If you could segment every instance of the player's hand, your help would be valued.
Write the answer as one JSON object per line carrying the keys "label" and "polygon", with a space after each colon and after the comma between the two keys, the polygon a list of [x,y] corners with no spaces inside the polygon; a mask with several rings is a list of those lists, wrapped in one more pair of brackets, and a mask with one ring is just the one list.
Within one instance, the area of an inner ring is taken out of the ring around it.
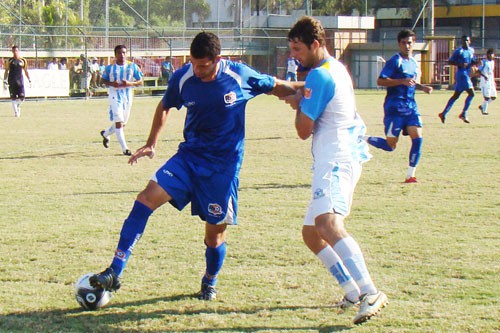
{"label": "player's hand", "polygon": [[424,92],[428,94],[431,94],[433,91],[433,87],[429,86],[424,86]]}
{"label": "player's hand", "polygon": [[284,97],[280,97],[280,100],[286,101],[284,102],[292,107],[292,109],[297,110],[302,99],[303,98],[302,89],[298,89],[294,95],[289,95]]}
{"label": "player's hand", "polygon": [[128,162],[131,165],[136,164],[139,158],[146,156],[150,158],[151,159],[155,156],[155,151],[153,147],[146,145],[137,150],[129,159]]}
{"label": "player's hand", "polygon": [[408,79],[404,79],[404,85],[411,87],[415,86],[416,84],[416,83],[415,79],[411,78],[406,78]]}

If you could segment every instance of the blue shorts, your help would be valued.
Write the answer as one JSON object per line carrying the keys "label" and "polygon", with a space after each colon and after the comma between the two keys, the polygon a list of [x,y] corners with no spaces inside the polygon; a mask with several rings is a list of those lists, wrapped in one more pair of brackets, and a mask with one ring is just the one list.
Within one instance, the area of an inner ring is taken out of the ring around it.
{"label": "blue shorts", "polygon": [[456,77],[456,81],[455,88],[454,90],[458,92],[462,92],[473,88],[473,85],[471,79],[468,75],[463,75],[457,74]]}
{"label": "blue shorts", "polygon": [[401,116],[393,116],[387,115],[384,117],[384,121],[385,133],[386,137],[399,137],[402,130],[404,135],[408,135],[406,128],[410,126],[422,127],[422,123],[421,119],[420,114],[414,112],[413,114]]}
{"label": "blue shorts", "polygon": [[189,160],[183,153],[178,153],[173,156],[160,168],[151,179],[160,185],[173,199],[169,203],[179,210],[182,210],[187,204],[191,202],[191,214],[199,216],[201,220],[205,221],[211,224],[221,224],[223,223],[237,225],[237,204],[239,179],[234,169],[224,172],[216,171],[210,168],[198,165]]}

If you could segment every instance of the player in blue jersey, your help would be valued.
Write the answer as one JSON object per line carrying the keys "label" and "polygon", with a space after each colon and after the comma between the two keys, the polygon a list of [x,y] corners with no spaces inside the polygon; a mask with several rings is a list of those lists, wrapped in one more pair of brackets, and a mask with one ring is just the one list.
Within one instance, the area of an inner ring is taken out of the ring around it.
{"label": "player in blue jersey", "polygon": [[464,35],[461,39],[462,41],[462,47],[455,50],[450,58],[449,57],[448,63],[457,67],[455,78],[455,89],[454,93],[448,101],[443,112],[439,113],[438,115],[444,125],[448,113],[463,91],[467,91],[467,95],[462,112],[460,113],[459,118],[466,123],[470,123],[470,122],[467,116],[467,112],[474,97],[473,85],[471,79],[471,67],[476,64],[474,49],[470,45],[471,41],[469,36]]}
{"label": "player in blue jersey", "polygon": [[102,76],[102,83],[108,87],[109,111],[112,124],[109,128],[100,132],[105,149],[109,147],[109,136],[115,133],[124,155],[131,156],[131,152],[128,147],[125,137],[124,129],[128,121],[132,106],[134,93],[133,88],[143,84],[143,74],[136,64],[127,60],[127,49],[125,45],[117,45],[114,50],[115,58],[115,63],[107,66]]}
{"label": "player in blue jersey", "polygon": [[364,140],[365,126],[363,121],[356,111],[355,96],[351,78],[344,65],[332,57],[327,50],[325,32],[319,21],[307,15],[298,21],[288,33],[289,45],[292,55],[305,67],[310,69],[305,81],[304,94],[298,93],[284,99],[296,110],[295,125],[298,136],[304,140],[312,136],[313,174],[311,200],[303,223],[302,234],[305,244],[321,261],[344,290],[344,296],[337,305],[343,309],[359,305],[359,310],[354,319],[355,324],[363,323],[379,312],[388,303],[387,296],[376,288],[370,276],[361,250],[358,244],[345,229],[344,222],[350,211],[354,190],[361,173],[363,163],[369,159],[368,146]]}
{"label": "player in blue jersey", "polygon": [[386,138],[374,137],[367,137],[367,142],[376,147],[390,152],[396,149],[400,134],[409,135],[412,141],[409,157],[409,165],[406,178],[405,183],[413,183],[417,182],[415,175],[417,165],[420,159],[422,142],[422,123],[415,99],[415,92],[417,88],[429,94],[432,92],[433,88],[419,84],[416,80],[420,72],[417,61],[412,56],[413,47],[415,42],[415,33],[407,28],[399,32],[397,38],[400,51],[389,59],[382,70],[377,81],[377,85],[387,87],[387,92],[384,104],[384,122]]}
{"label": "player in blue jersey", "polygon": [[129,216],[124,222],[115,254],[110,267],[90,278],[91,284],[115,291],[120,287],[119,279],[134,247],[141,237],[149,217],[156,209],[168,202],[179,211],[191,202],[191,214],[199,216],[205,222],[206,270],[201,282],[200,300],[215,300],[217,278],[226,256],[226,226],[237,224],[239,174],[244,152],[245,110],[247,101],[260,94],[269,93],[282,97],[294,93],[303,83],[283,81],[257,72],[246,65],[221,59],[221,45],[217,36],[208,32],[201,32],[193,39],[190,49],[190,62],[173,73],[164,96],[157,106],[147,143],[131,156],[129,163],[134,164],[143,156],[153,157],[160,134],[172,109],[187,108],[183,134],[184,138],[177,151],[152,177],[145,189],[138,195]]}

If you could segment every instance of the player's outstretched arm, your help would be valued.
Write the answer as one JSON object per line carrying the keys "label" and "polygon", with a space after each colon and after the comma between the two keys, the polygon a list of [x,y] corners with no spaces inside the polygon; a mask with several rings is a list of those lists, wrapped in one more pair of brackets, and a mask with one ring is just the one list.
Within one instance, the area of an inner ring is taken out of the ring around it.
{"label": "player's outstretched arm", "polygon": [[137,150],[133,155],[129,158],[128,163],[132,165],[137,163],[138,159],[147,155],[149,158],[153,158],[155,153],[155,148],[159,138],[159,136],[163,129],[167,120],[170,109],[165,109],[165,108],[161,99],[156,108],[149,136],[147,141],[145,145]]}
{"label": "player's outstretched arm", "polygon": [[279,79],[275,79],[275,86],[271,92],[271,94],[272,94],[280,98],[282,98],[291,95],[295,95],[297,91],[303,88],[306,82],[300,81],[295,82],[291,81],[287,81]]}

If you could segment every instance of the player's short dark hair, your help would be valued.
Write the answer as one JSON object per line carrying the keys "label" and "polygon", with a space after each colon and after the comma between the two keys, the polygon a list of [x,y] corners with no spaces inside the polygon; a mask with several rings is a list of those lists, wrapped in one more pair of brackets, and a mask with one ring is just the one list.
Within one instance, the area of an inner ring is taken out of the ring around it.
{"label": "player's short dark hair", "polygon": [[201,32],[196,35],[191,44],[190,49],[190,56],[196,59],[200,59],[207,58],[211,60],[215,60],[217,56],[219,56],[221,52],[221,46],[219,38],[214,34],[210,32]]}
{"label": "player's short dark hair", "polygon": [[403,39],[410,37],[414,37],[416,36],[415,32],[410,29],[403,29],[398,33],[397,38],[398,43]]}
{"label": "player's short dark hair", "polygon": [[322,47],[326,45],[326,36],[325,31],[320,21],[310,16],[303,16],[297,21],[291,29],[288,34],[288,41],[299,41],[310,47],[313,43],[316,39]]}
{"label": "player's short dark hair", "polygon": [[116,47],[115,45],[114,52],[115,56],[116,54],[119,50],[123,49],[127,50],[127,47],[124,45],[117,45]]}
{"label": "player's short dark hair", "polygon": [[20,49],[19,48],[17,45],[13,45],[11,49],[12,51],[16,49]]}
{"label": "player's short dark hair", "polygon": [[493,48],[489,48],[486,53],[488,55],[494,54],[495,52]]}

